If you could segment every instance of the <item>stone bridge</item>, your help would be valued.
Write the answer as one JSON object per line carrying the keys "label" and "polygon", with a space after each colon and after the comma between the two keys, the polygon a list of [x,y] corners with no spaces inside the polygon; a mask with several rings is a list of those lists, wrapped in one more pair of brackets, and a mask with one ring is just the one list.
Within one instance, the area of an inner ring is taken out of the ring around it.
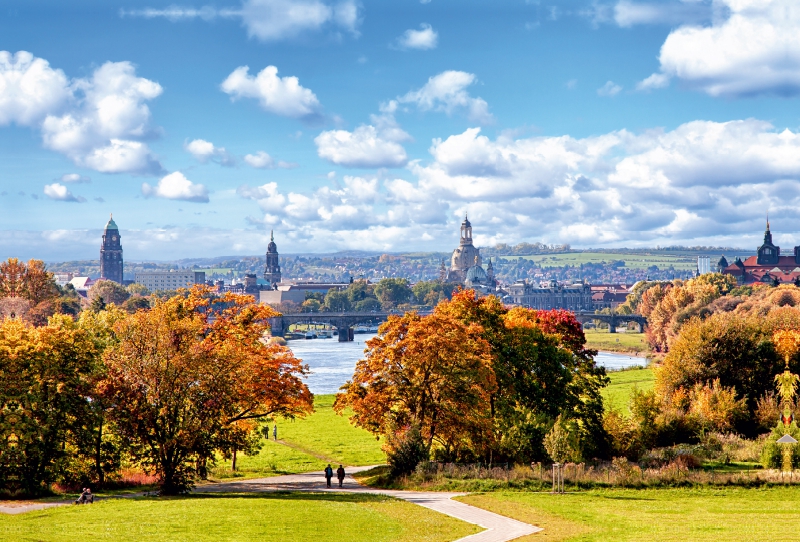
{"label": "stone bridge", "polygon": [[284,336],[292,324],[325,324],[336,328],[338,332],[338,338],[339,342],[353,341],[352,327],[360,324],[384,322],[390,314],[401,314],[403,313],[383,312],[319,312],[311,313],[288,314],[270,319],[271,332],[273,336]]}
{"label": "stone bridge", "polygon": [[[288,314],[270,319],[271,332],[273,336],[284,336],[292,324],[325,324],[336,328],[338,332],[338,341],[345,342],[353,340],[352,328],[359,324],[384,322],[390,314],[402,314],[399,312],[327,312]],[[609,333],[616,333],[617,327],[633,323],[637,324],[639,332],[643,332],[647,322],[645,317],[638,315],[597,314],[589,311],[579,311],[574,314],[581,325],[591,321],[598,320],[609,324]],[[428,310],[419,314],[430,314]]]}
{"label": "stone bridge", "polygon": [[640,315],[599,314],[588,311],[579,311],[574,313],[577,320],[582,324],[592,321],[598,320],[609,324],[609,333],[616,333],[617,327],[631,323],[637,324],[639,333],[643,332],[647,322],[646,318]]}

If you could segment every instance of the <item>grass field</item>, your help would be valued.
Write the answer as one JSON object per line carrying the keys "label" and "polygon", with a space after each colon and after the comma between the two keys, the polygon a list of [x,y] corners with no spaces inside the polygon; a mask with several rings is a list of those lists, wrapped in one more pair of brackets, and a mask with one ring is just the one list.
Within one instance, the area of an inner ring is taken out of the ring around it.
{"label": "grass field", "polygon": [[543,527],[545,532],[517,540],[529,542],[540,540],[558,541],[569,540],[588,542],[612,540],[616,542],[706,541],[799,540],[797,510],[800,505],[800,493],[795,489],[774,488],[766,489],[715,488],[707,489],[613,490],[580,492],[557,496],[544,493],[502,492],[462,497],[458,500]]}
{"label": "grass field", "polygon": [[594,330],[590,329],[584,331],[587,343],[587,347],[599,350],[618,352],[647,353],[649,349],[644,333],[610,333],[606,330]]}
{"label": "grass field", "polygon": [[216,478],[273,476],[274,475],[322,470],[329,463],[339,463],[349,466],[381,464],[385,462],[385,456],[378,441],[369,432],[352,426],[347,417],[337,415],[332,408],[334,395],[317,395],[315,399],[315,413],[303,419],[278,421],[278,438],[285,443],[270,441],[265,443],[260,452],[253,456],[238,455],[236,473],[231,471],[231,460],[221,461],[211,474]]}
{"label": "grass field", "polygon": [[[594,263],[609,262],[621,260],[625,262],[625,267],[639,269],[650,267],[654,265],[661,269],[672,267],[677,270],[695,270],[697,263],[697,255],[667,254],[648,254],[585,252],[569,252],[571,253],[522,256],[522,258],[534,261],[542,267],[562,267],[566,265],[575,266],[588,263]],[[518,256],[500,256],[500,260],[516,260]]]}
{"label": "grass field", "polygon": [[164,541],[186,541],[199,542],[223,540],[227,542],[249,541],[314,542],[327,539],[345,542],[446,542],[477,532],[480,528],[413,504],[385,497],[369,495],[305,493],[270,493],[272,494],[196,496],[177,498],[142,498],[105,500],[90,506],[67,506],[13,516],[0,515],[0,540],[70,542],[77,540],[135,542]]}
{"label": "grass field", "polygon": [[611,381],[608,386],[604,388],[602,392],[606,409],[616,409],[627,415],[630,414],[629,403],[632,390],[634,386],[643,391],[648,391],[652,389],[654,384],[654,376],[651,369],[634,369],[630,370],[611,372],[608,375]]}

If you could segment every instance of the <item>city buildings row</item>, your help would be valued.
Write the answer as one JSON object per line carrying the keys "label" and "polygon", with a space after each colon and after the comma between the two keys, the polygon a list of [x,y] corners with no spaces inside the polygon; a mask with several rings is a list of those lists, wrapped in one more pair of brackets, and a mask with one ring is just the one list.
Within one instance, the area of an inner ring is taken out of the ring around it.
{"label": "city buildings row", "polygon": [[[486,295],[497,295],[504,303],[540,309],[565,309],[575,311],[589,311],[615,307],[624,302],[632,286],[624,284],[610,284],[590,285],[583,282],[565,283],[554,280],[538,282],[523,279],[506,286],[499,286],[490,257],[484,269],[480,248],[475,246],[472,238],[473,230],[471,222],[466,216],[461,225],[459,245],[453,252],[448,267],[442,260],[438,279],[446,282],[457,283]],[[244,280],[226,285],[223,281],[207,281],[205,272],[185,269],[162,271],[136,271],[133,282],[123,280],[124,258],[119,229],[112,216],[104,228],[100,251],[100,278],[124,284],[134,283],[142,285],[151,291],[166,291],[190,287],[196,284],[207,284],[220,290],[251,294],[261,302],[275,305],[287,302],[301,304],[309,293],[327,293],[330,289],[345,289],[352,280],[340,282],[283,281],[279,253],[272,232],[265,257],[262,282],[255,274],[245,274]],[[79,292],[85,294],[95,281],[88,277],[75,277],[70,274],[57,274],[56,279],[61,286],[69,282]]]}

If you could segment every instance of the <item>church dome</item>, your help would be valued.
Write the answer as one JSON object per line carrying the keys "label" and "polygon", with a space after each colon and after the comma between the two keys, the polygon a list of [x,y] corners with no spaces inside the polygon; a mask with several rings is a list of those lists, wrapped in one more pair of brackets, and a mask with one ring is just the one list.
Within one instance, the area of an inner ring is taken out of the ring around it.
{"label": "church dome", "polygon": [[473,283],[484,284],[488,282],[488,277],[484,269],[480,266],[473,266],[468,269],[466,277],[466,283]]}
{"label": "church dome", "polygon": [[113,214],[105,227],[105,230],[118,230],[118,228],[116,224],[113,219]]}

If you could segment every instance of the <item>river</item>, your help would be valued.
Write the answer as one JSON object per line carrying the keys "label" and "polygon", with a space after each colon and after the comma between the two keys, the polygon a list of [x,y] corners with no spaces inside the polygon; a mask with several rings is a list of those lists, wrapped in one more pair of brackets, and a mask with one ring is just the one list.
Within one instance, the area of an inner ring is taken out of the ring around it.
{"label": "river", "polygon": [[[369,334],[358,334],[353,342],[340,343],[336,338],[331,339],[291,340],[288,344],[295,356],[302,359],[311,369],[312,373],[308,378],[307,383],[311,391],[316,394],[331,394],[336,393],[341,385],[351,378],[357,361],[362,357],[366,341],[375,335]],[[596,358],[598,364],[610,370],[616,370],[646,363],[644,358],[623,354],[604,352],[600,352]]]}

